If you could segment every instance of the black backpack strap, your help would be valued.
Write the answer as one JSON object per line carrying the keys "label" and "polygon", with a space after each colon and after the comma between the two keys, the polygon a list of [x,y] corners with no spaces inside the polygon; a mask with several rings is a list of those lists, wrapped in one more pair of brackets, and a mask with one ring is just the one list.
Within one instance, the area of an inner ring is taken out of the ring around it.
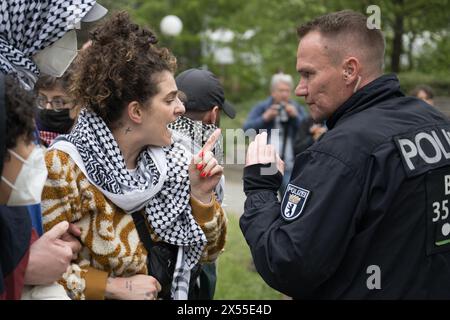
{"label": "black backpack strap", "polygon": [[138,211],[139,212],[136,212],[132,213],[133,220],[138,233],[139,237],[148,253],[149,255],[154,244],[153,239],[152,241],[151,236],[148,228],[147,227],[145,219],[143,215]]}
{"label": "black backpack strap", "polygon": [[5,142],[6,136],[6,105],[5,86],[6,88],[5,81],[5,76],[1,71],[0,74],[0,174],[2,173],[3,167],[3,163],[6,150],[6,140]]}
{"label": "black backpack strap", "polygon": [[[147,251],[148,256],[147,260],[148,274],[156,278],[160,282],[162,289],[158,297],[165,299],[171,299],[170,291],[177,255],[177,246],[166,243],[162,241],[157,243],[153,241],[148,227],[145,218],[141,212],[134,212],[132,215],[134,223],[138,233],[139,237]],[[202,269],[199,262],[191,271],[191,276],[189,290],[189,299],[199,299],[198,289],[193,287],[195,287],[196,281],[199,276]]]}
{"label": "black backpack strap", "polygon": [[171,299],[171,287],[173,276],[177,255],[177,247],[162,241],[156,242],[152,240],[151,235],[144,216],[139,212],[132,213],[132,215],[139,237],[147,251],[147,263],[148,275],[155,277],[161,285],[162,289],[158,296],[159,298],[166,299]]}

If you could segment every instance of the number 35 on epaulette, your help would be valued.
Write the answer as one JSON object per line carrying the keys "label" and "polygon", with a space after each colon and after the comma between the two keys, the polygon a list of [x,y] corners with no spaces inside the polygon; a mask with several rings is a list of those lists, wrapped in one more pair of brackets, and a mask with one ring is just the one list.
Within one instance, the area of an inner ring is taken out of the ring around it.
{"label": "number 35 on epaulette", "polygon": [[431,171],[427,173],[426,178],[427,202],[427,254],[429,255],[450,250],[450,167],[445,167],[440,169]]}

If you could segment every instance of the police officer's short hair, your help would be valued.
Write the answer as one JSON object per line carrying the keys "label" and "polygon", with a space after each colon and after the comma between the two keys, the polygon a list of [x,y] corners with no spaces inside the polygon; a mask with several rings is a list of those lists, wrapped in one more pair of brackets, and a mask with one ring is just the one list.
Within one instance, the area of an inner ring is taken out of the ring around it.
{"label": "police officer's short hair", "polygon": [[272,77],[271,82],[271,90],[273,91],[276,85],[281,82],[284,83],[288,84],[292,89],[293,87],[293,79],[291,75],[282,73],[281,72],[276,74],[275,73]]}
{"label": "police officer's short hair", "polygon": [[[354,44],[351,49],[363,50],[367,63],[377,62],[378,71],[382,71],[384,66],[385,40],[381,30],[375,28],[370,30],[367,26],[367,17],[360,13],[350,10],[344,10],[327,14],[316,18],[298,27],[297,34],[301,38],[313,31],[317,31],[323,36],[327,38],[336,40],[342,49],[348,48],[350,44]],[[349,36],[349,42],[342,41],[343,36]]]}

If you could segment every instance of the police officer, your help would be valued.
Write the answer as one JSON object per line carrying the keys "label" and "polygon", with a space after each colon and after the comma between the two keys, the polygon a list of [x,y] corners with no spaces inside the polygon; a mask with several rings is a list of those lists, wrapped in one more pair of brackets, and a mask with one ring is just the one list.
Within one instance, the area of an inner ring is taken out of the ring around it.
{"label": "police officer", "polygon": [[[249,147],[244,175],[244,188],[247,198],[240,226],[251,249],[256,268],[266,282],[275,289],[295,298],[344,299],[399,299],[450,298],[450,128],[450,124],[442,114],[419,99],[403,96],[396,75],[382,75],[385,45],[381,30],[367,28],[365,15],[346,10],[325,15],[305,24],[298,29],[300,39],[297,58],[297,69],[301,77],[296,94],[305,98],[315,122],[326,120],[329,131],[316,143],[297,157],[292,177],[280,204],[275,194],[282,180],[283,164],[271,145],[267,145],[267,134],[260,134]],[[277,174],[266,174],[273,165],[276,156]]]}

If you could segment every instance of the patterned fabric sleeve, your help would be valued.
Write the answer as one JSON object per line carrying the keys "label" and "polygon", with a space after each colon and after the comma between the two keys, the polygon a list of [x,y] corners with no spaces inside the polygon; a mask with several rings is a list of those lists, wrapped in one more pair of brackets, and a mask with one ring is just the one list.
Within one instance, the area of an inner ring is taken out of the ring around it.
{"label": "patterned fabric sleeve", "polygon": [[[70,159],[68,155],[60,151],[52,150],[47,153],[45,159],[48,171],[48,177],[43,191],[42,198],[43,221],[45,232],[61,221],[76,222],[85,219],[90,219],[86,215],[87,210],[81,210],[82,201],[81,199],[78,180],[80,177],[77,172],[75,165]],[[107,273],[91,268],[90,263],[88,248],[83,248],[76,263],[72,263],[64,274],[60,282],[65,288],[68,294],[72,299],[81,300],[92,298],[101,299],[104,295]],[[98,285],[99,279],[104,279],[104,285]],[[87,287],[99,288],[99,290],[88,290]],[[92,279],[93,286],[88,286],[89,279]]]}
{"label": "patterned fabric sleeve", "polygon": [[80,220],[83,214],[81,208],[81,199],[76,180],[75,173],[71,170],[69,162],[69,156],[61,151],[53,150],[46,153],[45,159],[48,172],[48,176],[42,194],[42,202],[43,220],[45,231],[47,231],[57,224],[62,221],[74,222]]}
{"label": "patterned fabric sleeve", "polygon": [[208,242],[206,247],[203,252],[201,260],[202,263],[215,261],[224,250],[227,228],[227,216],[214,195],[211,203],[205,204],[191,197],[190,202],[192,209],[192,213],[195,219],[205,233]]}

